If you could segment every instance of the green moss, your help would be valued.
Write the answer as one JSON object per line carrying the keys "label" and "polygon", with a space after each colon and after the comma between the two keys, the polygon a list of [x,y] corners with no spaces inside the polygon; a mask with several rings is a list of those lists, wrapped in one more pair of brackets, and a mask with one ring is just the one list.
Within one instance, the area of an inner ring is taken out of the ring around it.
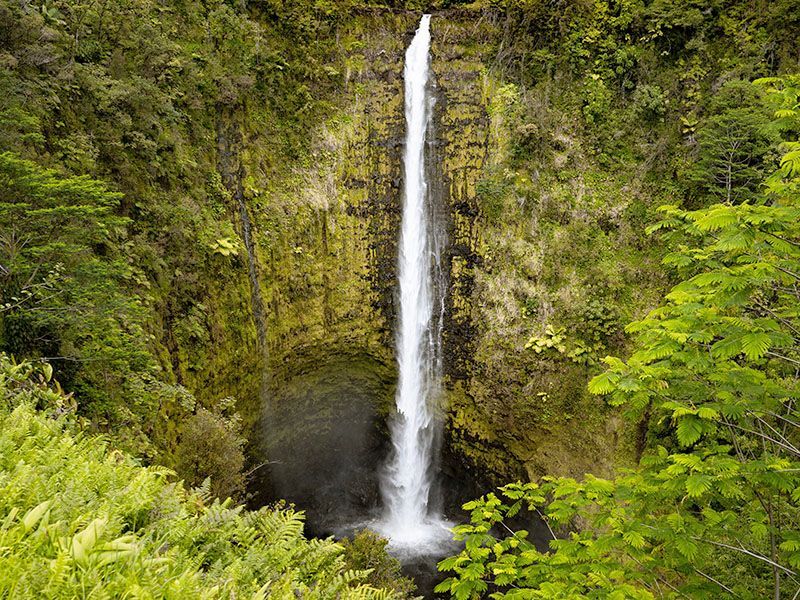
{"label": "green moss", "polygon": [[[447,427],[451,447],[492,481],[555,474],[607,473],[635,458],[635,432],[624,429],[618,414],[587,394],[586,385],[599,358],[607,351],[624,349],[622,324],[654,302],[663,281],[658,275],[658,254],[642,245],[641,220],[654,204],[663,202],[653,190],[640,188],[633,165],[613,172],[589,159],[580,113],[569,108],[569,90],[549,80],[525,90],[490,67],[493,38],[500,33],[485,24],[479,32],[472,22],[452,20],[434,29],[433,66],[444,107],[439,109],[444,144],[442,166],[453,214],[452,243],[470,251],[452,258],[452,321],[458,326],[469,323],[474,333],[466,339],[451,335],[451,345],[467,344],[469,356],[450,358],[457,364],[448,381]],[[532,335],[541,335],[547,326],[565,329],[567,338],[564,352],[537,353],[524,347]]]}

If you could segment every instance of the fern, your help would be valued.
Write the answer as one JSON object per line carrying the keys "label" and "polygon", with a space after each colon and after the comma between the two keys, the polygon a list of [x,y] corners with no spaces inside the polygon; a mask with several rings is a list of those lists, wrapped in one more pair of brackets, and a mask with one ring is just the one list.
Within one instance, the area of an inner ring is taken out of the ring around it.
{"label": "fern", "polygon": [[303,538],[303,515],[290,509],[263,509],[251,513],[227,501],[212,500],[207,482],[192,491],[171,480],[172,472],[160,467],[141,467],[131,458],[110,448],[106,439],[81,433],[66,418],[50,419],[32,409],[34,404],[61,400],[45,383],[31,383],[40,369],[24,363],[17,366],[0,354],[0,392],[7,403],[0,407],[0,548],[0,597],[27,598],[121,597],[224,598],[393,598],[393,592],[374,589],[362,583],[367,572],[346,570],[341,546],[330,541]]}

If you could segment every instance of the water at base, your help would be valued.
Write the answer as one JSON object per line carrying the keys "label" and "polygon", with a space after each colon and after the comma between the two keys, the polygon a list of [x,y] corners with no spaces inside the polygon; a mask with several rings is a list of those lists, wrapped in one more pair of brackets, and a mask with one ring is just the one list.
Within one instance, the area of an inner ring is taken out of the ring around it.
{"label": "water at base", "polygon": [[[369,526],[389,539],[389,547],[399,558],[444,553],[450,544],[452,524],[444,520],[431,506],[432,468],[436,424],[434,406],[440,395],[441,298],[435,298],[437,287],[434,283],[434,269],[439,263],[439,249],[435,243],[426,176],[425,147],[433,100],[428,92],[430,36],[430,15],[424,15],[406,53],[404,66],[406,137],[404,160],[404,186],[403,209],[398,261],[400,304],[396,348],[399,371],[396,399],[397,414],[390,424],[393,450],[382,482],[382,494],[385,510],[383,518]],[[440,312],[438,322],[434,317],[435,306]]]}
{"label": "water at base", "polygon": [[455,524],[440,518],[434,517],[409,526],[403,529],[398,529],[394,524],[378,521],[367,525],[367,527],[377,532],[389,540],[388,547],[392,554],[402,561],[422,557],[429,557],[436,559],[444,556],[455,548],[451,529]]}

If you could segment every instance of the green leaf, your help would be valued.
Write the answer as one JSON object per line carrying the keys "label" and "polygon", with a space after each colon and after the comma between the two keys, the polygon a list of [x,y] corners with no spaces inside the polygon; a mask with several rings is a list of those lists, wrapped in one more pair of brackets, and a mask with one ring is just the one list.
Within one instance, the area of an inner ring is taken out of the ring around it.
{"label": "green leaf", "polygon": [[688,266],[694,262],[691,256],[681,252],[674,252],[666,255],[662,260],[662,264],[669,266],[684,267]]}
{"label": "green leaf", "polygon": [[435,586],[434,591],[438,593],[445,593],[450,592],[452,588],[457,580],[451,577],[442,581]]}
{"label": "green leaf", "polygon": [[729,359],[741,353],[742,349],[741,336],[736,335],[727,337],[713,344],[712,349],[713,356],[718,359]]}
{"label": "green leaf", "polygon": [[697,212],[699,218],[696,218],[695,223],[700,230],[711,232],[734,224],[738,221],[736,215],[731,207],[718,207]]}
{"label": "green leaf", "polygon": [[712,485],[712,482],[710,478],[700,473],[693,473],[686,478],[686,488],[687,492],[690,497],[699,497],[711,489]]}
{"label": "green leaf", "polygon": [[469,580],[476,580],[481,578],[485,572],[485,568],[483,564],[479,562],[472,562],[463,568],[461,575],[464,579]]}
{"label": "green leaf", "polygon": [[628,530],[623,533],[623,539],[634,548],[638,550],[643,549],[646,545],[646,541],[642,534],[637,531],[633,530]]}
{"label": "green leaf", "polygon": [[697,411],[697,415],[702,419],[715,421],[719,419],[719,412],[713,408],[706,406],[701,406]]}
{"label": "green leaf", "polygon": [[769,531],[767,525],[763,523],[754,522],[750,526],[750,530],[752,534],[756,539],[761,540],[765,539],[767,536]]}
{"label": "green leaf", "polygon": [[781,160],[781,166],[787,176],[794,177],[800,173],[800,150],[795,150],[785,154]]}
{"label": "green leaf", "polygon": [[703,464],[701,457],[695,454],[674,454],[669,457],[672,461],[693,471],[701,468]]}
{"label": "green leaf", "polygon": [[676,432],[678,440],[683,447],[688,446],[698,441],[701,436],[703,430],[702,423],[699,419],[690,415],[681,418],[677,423]]}
{"label": "green leaf", "polygon": [[679,535],[675,540],[675,544],[679,552],[689,561],[694,561],[697,557],[698,551],[698,547],[687,535]]}
{"label": "green leaf", "polygon": [[615,389],[616,381],[618,381],[618,376],[609,372],[604,372],[592,378],[588,385],[589,392],[596,395],[603,395],[611,393]]}
{"label": "green leaf", "polygon": [[800,551],[800,539],[791,539],[783,542],[779,545],[780,549],[789,552]]}
{"label": "green leaf", "polygon": [[771,339],[769,335],[765,333],[750,333],[741,337],[741,344],[743,353],[751,360],[756,360],[764,356],[767,351],[771,346]]}
{"label": "green leaf", "polygon": [[468,600],[473,594],[473,592],[477,592],[479,588],[478,581],[470,580],[459,580],[454,584],[453,584],[450,590],[457,600]]}
{"label": "green leaf", "polygon": [[39,504],[26,513],[22,520],[25,531],[30,531],[39,521],[45,514],[51,505],[51,501],[47,500]]}
{"label": "green leaf", "polygon": [[452,570],[467,560],[467,557],[462,554],[448,557],[439,562],[437,566],[438,570],[443,571],[448,571]]}

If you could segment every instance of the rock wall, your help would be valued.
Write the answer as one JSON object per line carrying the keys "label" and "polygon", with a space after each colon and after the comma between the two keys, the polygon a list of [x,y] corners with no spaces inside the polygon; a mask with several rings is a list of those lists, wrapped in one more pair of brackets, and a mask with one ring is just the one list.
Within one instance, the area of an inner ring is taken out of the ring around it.
{"label": "rock wall", "polygon": [[[500,32],[489,15],[466,10],[447,12],[433,19],[433,64],[438,88],[437,119],[437,148],[441,157],[442,173],[453,221],[450,250],[451,284],[445,338],[448,389],[446,413],[445,475],[453,486],[465,485],[476,493],[505,481],[557,474],[580,476],[585,472],[608,473],[632,457],[630,436],[621,435],[621,423],[614,412],[585,392],[591,369],[559,356],[540,356],[525,346],[532,334],[549,323],[547,313],[534,320],[524,317],[525,292],[541,274],[502,247],[509,238],[517,245],[526,244],[539,226],[536,213],[521,216],[515,209],[489,216],[480,189],[499,171],[508,179],[521,177],[509,166],[507,145],[511,125],[498,101],[507,83],[493,65]],[[513,299],[514,327],[497,326],[509,296]],[[552,250],[541,246],[544,255]]]}
{"label": "rock wall", "polygon": [[402,64],[404,51],[416,24],[413,15],[401,13],[376,17],[368,15],[356,19],[352,30],[342,34],[342,47],[345,52],[345,83],[336,100],[339,109],[314,132],[313,164],[295,166],[279,181],[254,181],[251,203],[264,300],[267,308],[270,383],[262,402],[251,411],[253,454],[270,459],[255,486],[266,498],[280,496],[310,509],[312,529],[324,530],[345,518],[349,506],[354,517],[363,515],[363,507],[377,504],[378,468],[386,453],[385,417],[392,408],[396,374],[393,354],[397,237],[400,220],[400,193],[404,129]]}
{"label": "rock wall", "polygon": [[[399,12],[360,15],[340,37],[344,83],[331,100],[337,108],[326,121],[309,132],[314,141],[309,163],[276,165],[269,151],[269,131],[259,128],[257,107],[246,106],[221,129],[219,170],[228,193],[228,208],[241,240],[236,294],[254,318],[242,335],[220,335],[226,353],[244,349],[256,355],[243,362],[238,380],[228,368],[185,372],[194,389],[228,389],[236,392],[249,434],[259,502],[281,495],[322,516],[316,526],[326,528],[325,516],[352,505],[354,514],[378,501],[377,467],[387,452],[385,418],[393,408],[396,256],[400,216],[404,130],[402,56],[418,22],[418,14]],[[571,474],[612,469],[620,449],[614,416],[586,396],[587,369],[565,361],[547,361],[523,348],[528,336],[522,328],[506,339],[507,330],[495,331],[497,239],[532,224],[488,220],[479,201],[481,183],[503,162],[507,125],[492,107],[503,81],[491,69],[495,25],[467,11],[436,14],[432,21],[432,67],[436,95],[432,167],[441,177],[434,185],[449,213],[448,249],[445,258],[450,281],[444,336],[446,382],[444,460],[445,487],[456,501],[480,492],[493,483],[550,473]],[[258,332],[262,329],[266,344],[259,355]],[[263,320],[259,319],[258,303],[263,304]],[[257,294],[247,282],[258,281]],[[245,228],[253,243],[245,243]]]}

